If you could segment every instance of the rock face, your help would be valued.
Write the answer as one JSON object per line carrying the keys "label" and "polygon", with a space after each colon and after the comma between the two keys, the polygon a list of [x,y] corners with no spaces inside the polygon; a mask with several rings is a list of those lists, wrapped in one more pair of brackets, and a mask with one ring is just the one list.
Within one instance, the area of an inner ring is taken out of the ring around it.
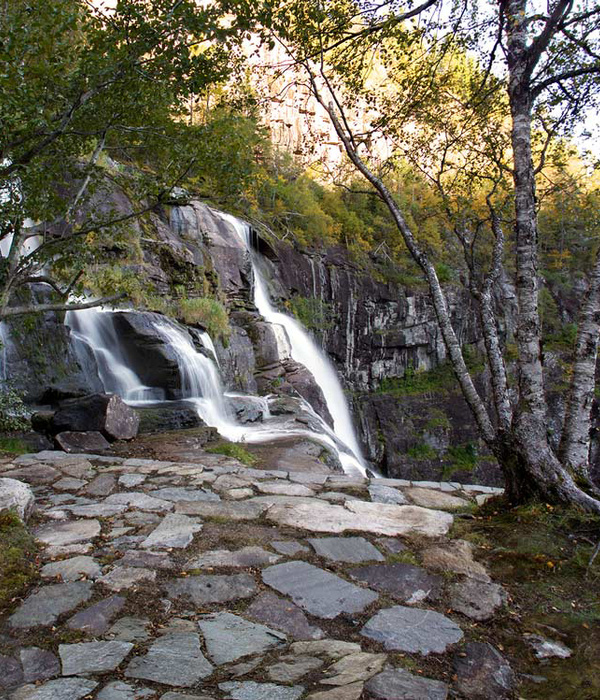
{"label": "rock face", "polygon": [[127,439],[133,439],[137,434],[139,423],[139,417],[135,410],[126,405],[119,396],[106,394],[93,394],[77,399],[72,399],[62,402],[58,411],[53,416],[53,429],[58,433],[65,431],[100,431],[108,440]]}
{"label": "rock face", "polygon": [[12,510],[23,520],[27,520],[32,511],[35,498],[31,488],[26,484],[18,480],[9,478],[0,478],[0,512]]}

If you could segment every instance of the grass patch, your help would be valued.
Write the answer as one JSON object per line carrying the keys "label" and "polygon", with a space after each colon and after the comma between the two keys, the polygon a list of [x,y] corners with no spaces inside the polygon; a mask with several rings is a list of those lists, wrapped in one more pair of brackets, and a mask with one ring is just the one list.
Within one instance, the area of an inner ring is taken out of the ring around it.
{"label": "grass patch", "polygon": [[438,457],[437,451],[429,445],[425,443],[420,443],[415,445],[408,449],[406,454],[410,457],[417,460],[423,460],[434,459]]}
{"label": "grass patch", "polygon": [[13,600],[23,595],[27,588],[38,576],[35,564],[36,546],[33,538],[17,515],[12,512],[2,512],[0,516],[0,611],[4,612],[10,607]]}
{"label": "grass patch", "polygon": [[14,437],[0,436],[0,453],[15,455],[25,454],[30,451],[24,441],[19,438]]}
{"label": "grass patch", "polygon": [[236,443],[221,443],[205,449],[205,451],[214,454],[222,454],[236,459],[247,466],[254,466],[259,462],[258,458],[240,445]]}
{"label": "grass patch", "polygon": [[386,563],[391,564],[399,563],[415,565],[418,566],[420,563],[416,556],[413,552],[408,550],[403,551],[389,555],[386,559]]}
{"label": "grass patch", "polygon": [[464,445],[450,446],[444,456],[450,463],[443,469],[442,478],[448,480],[454,473],[463,471],[470,472],[476,468],[479,461],[479,456],[477,450],[477,446],[470,442]]}

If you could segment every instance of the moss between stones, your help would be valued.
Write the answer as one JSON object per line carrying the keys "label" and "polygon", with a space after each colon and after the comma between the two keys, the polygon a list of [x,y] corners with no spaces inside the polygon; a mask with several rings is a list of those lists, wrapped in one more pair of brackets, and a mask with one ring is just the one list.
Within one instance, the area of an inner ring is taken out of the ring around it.
{"label": "moss between stones", "polygon": [[21,597],[25,591],[38,576],[37,569],[35,564],[36,548],[35,541],[22,522],[15,513],[8,511],[0,514],[0,613],[6,612],[16,598]]}
{"label": "moss between stones", "polygon": [[259,461],[257,457],[236,443],[221,443],[204,450],[207,452],[215,454],[222,454],[234,458],[248,466],[255,466]]}

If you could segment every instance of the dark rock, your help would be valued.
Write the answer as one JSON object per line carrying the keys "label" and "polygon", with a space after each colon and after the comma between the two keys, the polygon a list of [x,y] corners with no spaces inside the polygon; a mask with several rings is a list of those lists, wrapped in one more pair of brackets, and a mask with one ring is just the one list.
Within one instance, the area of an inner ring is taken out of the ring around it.
{"label": "dark rock", "polygon": [[270,592],[265,592],[256,597],[246,611],[246,615],[256,620],[266,624],[285,633],[295,640],[314,640],[323,638],[324,634],[318,627],[312,626],[303,611],[292,602],[281,598]]}
{"label": "dark rock", "polygon": [[194,428],[201,427],[205,425],[194,408],[184,402],[165,402],[164,404],[140,407],[135,407],[140,417],[139,433],[142,434]]}
{"label": "dark rock", "polygon": [[77,613],[67,621],[66,626],[70,629],[83,631],[93,636],[100,636],[104,634],[109,627],[112,621],[118,614],[126,603],[125,597],[114,595],[95,604]]}
{"label": "dark rock", "polygon": [[463,650],[454,657],[453,664],[456,675],[456,686],[460,693],[470,700],[501,700],[512,697],[512,692],[515,686],[515,675],[506,659],[489,643],[470,642],[465,645]]}
{"label": "dark rock", "polygon": [[370,561],[383,561],[384,557],[372,544],[362,537],[325,537],[321,538],[309,538],[308,541],[318,555],[332,561],[351,563],[358,563]]}
{"label": "dark rock", "polygon": [[448,686],[442,682],[421,677],[399,668],[386,670],[370,679],[365,685],[365,689],[371,697],[381,700],[446,700],[448,693]]}
{"label": "dark rock", "polygon": [[21,663],[16,659],[10,656],[0,655],[0,688],[8,689],[20,685],[24,679]]}
{"label": "dark rock", "polygon": [[31,426],[34,431],[47,435],[52,434],[52,423],[55,411],[49,410],[44,410],[42,411],[38,411],[32,414],[31,419]]}
{"label": "dark rock", "polygon": [[123,402],[119,396],[108,394],[93,394],[77,399],[72,399],[62,402],[53,419],[54,431],[58,433],[65,431],[100,431],[108,440],[131,439],[136,436],[139,424],[139,417],[136,411]]}
{"label": "dark rock", "polygon": [[240,423],[255,423],[263,421],[264,415],[265,399],[262,400],[256,397],[234,396],[228,398],[228,403],[233,412]]}
{"label": "dark rock", "polygon": [[409,564],[398,563],[400,564],[391,564],[373,565],[355,568],[349,572],[352,578],[367,584],[371,588],[387,594],[402,602],[412,604],[421,602],[428,599],[435,600],[440,596],[442,585],[442,579],[438,576],[429,573],[420,567]]}
{"label": "dark rock", "polygon": [[88,431],[78,432],[66,431],[58,434],[54,437],[57,448],[69,453],[103,453],[110,449],[110,445],[101,433],[97,431]]}
{"label": "dark rock", "polygon": [[34,647],[28,647],[21,650],[20,655],[21,663],[23,668],[24,682],[29,683],[47,679],[60,674],[61,669],[59,660],[52,652]]}
{"label": "dark rock", "polygon": [[472,579],[468,579],[455,583],[450,588],[450,604],[451,608],[474,620],[483,621],[491,618],[498,608],[502,606],[506,599],[506,594],[499,584],[482,582]]}

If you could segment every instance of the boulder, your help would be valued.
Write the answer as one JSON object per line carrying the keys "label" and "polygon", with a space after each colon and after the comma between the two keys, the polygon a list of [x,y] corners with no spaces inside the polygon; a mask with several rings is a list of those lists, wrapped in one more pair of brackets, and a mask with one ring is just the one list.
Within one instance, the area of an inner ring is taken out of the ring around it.
{"label": "boulder", "polygon": [[99,431],[88,431],[80,432],[66,431],[58,434],[54,437],[57,448],[69,453],[83,454],[88,453],[96,454],[110,449],[110,444]]}
{"label": "boulder", "polygon": [[131,439],[137,435],[139,424],[139,415],[118,396],[113,394],[92,394],[81,398],[73,399],[62,402],[53,419],[53,432],[58,433],[66,431],[84,432],[89,431],[100,431],[108,440]]}
{"label": "boulder", "polygon": [[456,681],[456,686],[462,696],[471,700],[487,700],[492,697],[496,700],[503,700],[512,696],[512,692],[515,686],[515,675],[508,662],[493,646],[487,643],[470,642],[465,645],[463,650],[456,655],[453,663]]}
{"label": "boulder", "polygon": [[148,433],[158,433],[167,431],[201,427],[205,425],[195,409],[189,404],[182,401],[180,402],[166,402],[162,404],[136,408],[140,417],[139,430],[139,434]]}
{"label": "boulder", "polygon": [[14,510],[22,520],[27,520],[32,510],[34,502],[34,496],[30,487],[26,484],[18,480],[9,478],[0,478],[0,512],[10,510]]}

